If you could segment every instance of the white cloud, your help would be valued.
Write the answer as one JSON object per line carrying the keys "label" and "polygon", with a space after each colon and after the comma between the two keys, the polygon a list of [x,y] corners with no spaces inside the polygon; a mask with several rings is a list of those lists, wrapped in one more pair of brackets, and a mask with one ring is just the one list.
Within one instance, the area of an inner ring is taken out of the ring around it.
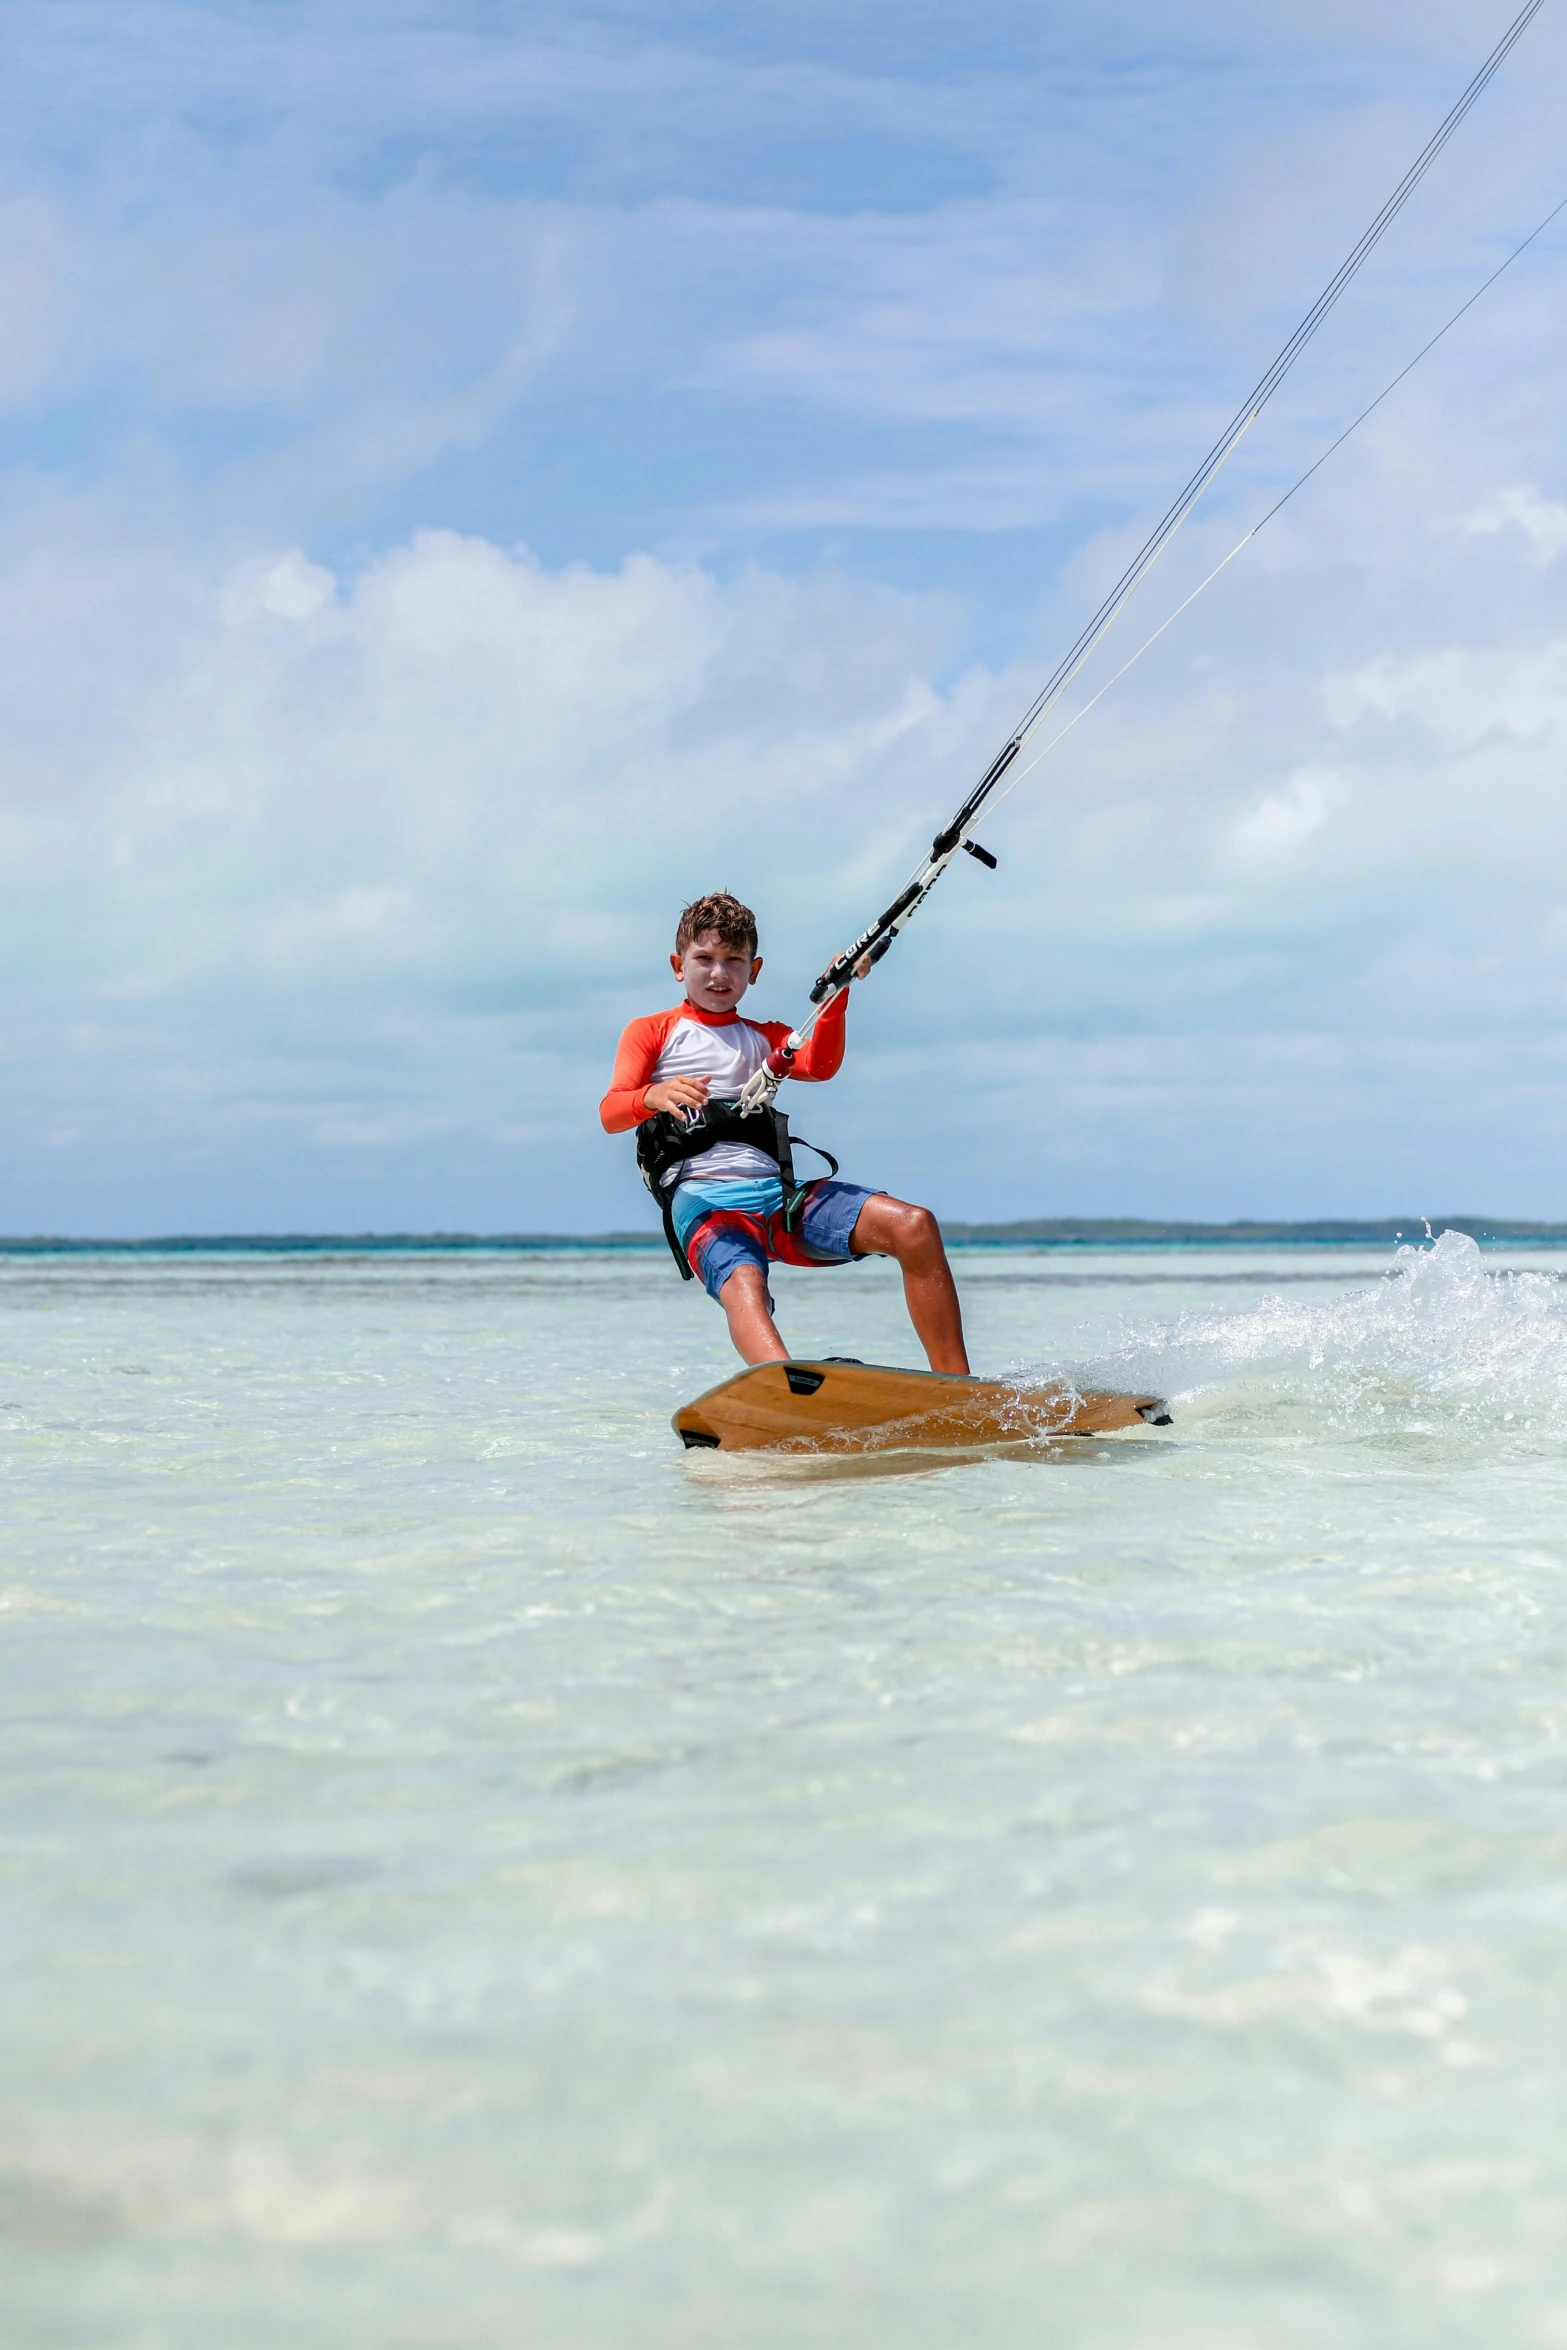
{"label": "white cloud", "polygon": [[314,618],[334,596],[337,584],[332,572],[295,549],[241,570],[220,592],[218,614],[230,626],[240,626],[261,614],[298,623]]}
{"label": "white cloud", "polygon": [[[597,1137],[593,1110],[620,1020],[665,999],[665,931],[685,895],[720,882],[750,893],[766,921],[766,1011],[796,1012],[811,974],[890,892],[1028,695],[1041,656],[942,682],[957,616],[945,598],[903,596],[824,572],[794,581],[755,568],[733,579],[641,554],[610,570],[555,567],[476,538],[429,531],[341,576],[297,549],[256,556],[165,601],[171,644],[138,695],[117,678],[121,726],[73,752],[58,795],[30,785],[3,810],[6,1074],[18,1196],[71,1223],[606,1225],[638,1214],[627,1158]],[[1335,1200],[1369,1208],[1424,1136],[1441,1196],[1528,1206],[1496,1181],[1531,1181],[1560,1142],[1559,1094],[1537,1085],[1522,1120],[1450,1123],[1451,1078],[1517,1088],[1519,1046],[1567,1010],[1562,890],[1567,707],[1542,700],[1529,731],[1499,734],[1469,693],[1434,694],[1416,655],[1384,656],[1330,697],[1310,670],[1248,678],[1242,645],[1222,673],[1176,656],[1127,682],[1010,803],[987,838],[1004,860],[995,877],[961,865],[856,1006],[853,1078],[833,1093],[828,1138],[890,1179],[929,1184],[953,1214],[1081,1204],[1311,1207],[1300,1186],[1333,1177]],[[1298,577],[1255,575],[1245,592],[1252,627],[1276,645],[1285,597],[1321,625]],[[1369,1006],[1379,1033],[1445,1034],[1447,1064],[1409,1055],[1377,1076],[1361,1062]],[[1560,654],[1549,643],[1493,659],[1486,692],[1502,708]],[[1335,1136],[1335,1108],[1367,1089],[1360,1156]],[[1303,756],[1271,790],[1256,783],[1287,743]],[[1289,1155],[1315,1136],[1305,1176]]]}
{"label": "white cloud", "polygon": [[1264,796],[1237,823],[1233,831],[1236,850],[1245,862],[1270,863],[1291,855],[1319,832],[1347,795],[1342,779],[1332,772],[1305,769],[1293,776],[1282,791]]}
{"label": "white cloud", "polygon": [[1327,684],[1328,703],[1339,726],[1350,728],[1366,715],[1402,724],[1445,743],[1472,745],[1491,735],[1536,739],[1559,734],[1567,715],[1567,637],[1548,637],[1546,641],[1507,647],[1449,646],[1408,655],[1385,653]]}
{"label": "white cloud", "polygon": [[[77,5],[15,11],[9,82],[0,87],[12,187],[0,210],[0,292],[8,301],[0,396],[21,426],[55,403],[99,464],[144,477],[153,446],[196,468],[203,525],[316,532],[488,447],[551,398],[553,448],[583,402],[695,404],[705,419],[746,403],[759,463],[738,483],[662,435],[648,477],[611,493],[632,543],[688,514],[698,529],[1003,528],[1054,519],[1105,498],[1140,509],[1189,464],[1428,130],[1453,47],[1486,29],[1478,6],[1340,29],[1368,82],[1331,90],[1217,64],[1208,43],[1246,40],[1290,58],[1322,28],[1293,7],[1238,25],[1227,7],[1123,8],[1088,34],[994,7],[985,44],[923,20],[890,34],[828,12],[804,31],[757,16],[743,39],[679,9],[544,15],[525,39],[462,6],[449,11]],[[1547,27],[1421,196],[1292,391],[1310,418],[1278,417],[1247,453],[1271,478],[1437,323],[1450,290],[1470,290],[1552,169]],[[1514,439],[1528,377],[1495,348],[1496,321],[1527,303],[1523,279],[1491,296],[1485,342],[1470,328],[1439,364]],[[1362,55],[1414,42],[1426,51],[1430,96],[1399,69],[1395,112]],[[810,439],[768,462],[766,416],[780,402],[815,421]],[[1531,317],[1534,380],[1559,359],[1560,325]],[[1043,39],[1055,65],[1020,74],[1006,59]],[[881,426],[873,449],[844,440],[844,420]],[[72,146],[47,132],[61,115],[90,126]]]}
{"label": "white cloud", "polygon": [[261,1224],[278,1161],[325,1163],[343,1137],[454,1135],[519,1171],[507,1136],[540,1101],[573,1139],[563,1162],[557,1137],[537,1163],[551,1187],[530,1220],[577,1221],[574,1159],[600,1156],[589,1121],[619,1018],[667,991],[663,935],[683,898],[722,879],[752,888],[771,915],[769,944],[799,984],[836,943],[839,858],[887,823],[888,799],[951,729],[950,708],[928,681],[948,638],[949,608],[823,575],[798,583],[755,571],[726,586],[703,571],[636,556],[614,571],[546,570],[527,555],[435,531],[340,580],[297,550],[247,561],[183,616],[180,652],[147,683],[111,745],[89,745],[90,778],[72,760],[68,795],[34,788],[2,810],[9,1101],[22,1156],[44,1165],[69,1097],[85,1197],[115,1183],[90,1139],[118,1135],[120,1157],[218,1153]]}
{"label": "white cloud", "polygon": [[[1449,98],[1492,30],[1477,0],[1395,14],[1120,0],[1096,13],[697,9],[538,10],[525,37],[471,7],[27,5],[9,18],[0,245],[7,509],[1,552],[0,1043],[11,1123],[11,1223],[613,1223],[638,1197],[591,1115],[617,1021],[659,997],[670,909],[717,879],[756,894],[768,922],[768,1007],[780,1009],[893,888]],[[1008,805],[993,837],[1001,873],[956,872],[856,1008],[854,1082],[834,1092],[830,1122],[867,1166],[894,1151],[955,1210],[1383,1207],[1421,1149],[1448,1204],[1543,1205],[1560,1157],[1567,729],[1559,265],[1546,240]],[[1355,412],[1542,210],[1558,137],[1549,26],[1454,149],[1119,633],[1117,660],[1235,536]]]}
{"label": "white cloud", "polygon": [[1567,547],[1567,503],[1545,497],[1532,485],[1518,485],[1493,496],[1463,519],[1462,527],[1470,536],[1485,536],[1511,530],[1517,530],[1543,561],[1553,560]]}

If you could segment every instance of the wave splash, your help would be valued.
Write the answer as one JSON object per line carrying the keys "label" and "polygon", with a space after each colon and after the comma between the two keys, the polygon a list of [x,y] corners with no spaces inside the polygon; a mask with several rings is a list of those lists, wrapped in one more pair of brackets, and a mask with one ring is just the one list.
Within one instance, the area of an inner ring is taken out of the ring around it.
{"label": "wave splash", "polygon": [[1122,1344],[1091,1367],[1094,1383],[1148,1386],[1168,1397],[1183,1422],[1268,1411],[1292,1416],[1303,1407],[1348,1433],[1435,1433],[1470,1423],[1526,1430],[1567,1420],[1567,1292],[1550,1274],[1488,1270],[1477,1242],[1449,1230],[1428,1245],[1400,1247],[1387,1274],[1371,1285],[1322,1304],[1270,1296],[1240,1314],[1195,1310],[1155,1327],[1129,1330]]}

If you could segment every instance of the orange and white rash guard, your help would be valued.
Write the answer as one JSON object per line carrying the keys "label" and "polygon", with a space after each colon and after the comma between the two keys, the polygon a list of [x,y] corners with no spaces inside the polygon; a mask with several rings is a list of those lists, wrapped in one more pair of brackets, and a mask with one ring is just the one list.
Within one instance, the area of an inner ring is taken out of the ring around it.
{"label": "orange and white rash guard", "polygon": [[[733,1099],[773,1048],[783,1043],[791,1032],[785,1023],[748,1021],[735,1012],[713,1016],[686,1002],[668,1011],[633,1020],[622,1033],[610,1089],[601,1102],[601,1122],[608,1133],[628,1132],[653,1114],[645,1105],[648,1087],[682,1075],[707,1078],[712,1099]],[[835,1075],[844,1059],[846,992],[828,1004],[792,1066],[790,1078],[821,1082]],[[777,1174],[776,1162],[751,1145],[725,1141],[682,1163],[664,1181],[720,1177],[750,1178]]]}

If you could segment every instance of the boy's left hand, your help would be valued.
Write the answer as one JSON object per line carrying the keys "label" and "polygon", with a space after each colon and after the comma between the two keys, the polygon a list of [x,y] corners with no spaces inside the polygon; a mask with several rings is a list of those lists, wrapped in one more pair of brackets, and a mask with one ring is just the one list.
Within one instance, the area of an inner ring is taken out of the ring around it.
{"label": "boy's left hand", "polygon": [[[872,955],[868,950],[853,967],[851,978],[856,979],[864,979],[868,976],[873,966]],[[827,977],[824,972],[821,978]]]}

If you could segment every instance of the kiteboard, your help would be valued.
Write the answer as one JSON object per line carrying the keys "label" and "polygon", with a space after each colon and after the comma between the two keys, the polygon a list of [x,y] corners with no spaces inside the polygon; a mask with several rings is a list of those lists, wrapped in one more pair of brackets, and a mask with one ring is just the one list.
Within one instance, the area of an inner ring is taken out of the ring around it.
{"label": "kiteboard", "polygon": [[886,1449],[975,1449],[1054,1438],[1090,1436],[1170,1422],[1165,1403],[1155,1396],[1079,1391],[1067,1385],[1033,1387],[821,1357],[752,1366],[676,1411],[673,1426],[687,1449],[854,1453]]}

